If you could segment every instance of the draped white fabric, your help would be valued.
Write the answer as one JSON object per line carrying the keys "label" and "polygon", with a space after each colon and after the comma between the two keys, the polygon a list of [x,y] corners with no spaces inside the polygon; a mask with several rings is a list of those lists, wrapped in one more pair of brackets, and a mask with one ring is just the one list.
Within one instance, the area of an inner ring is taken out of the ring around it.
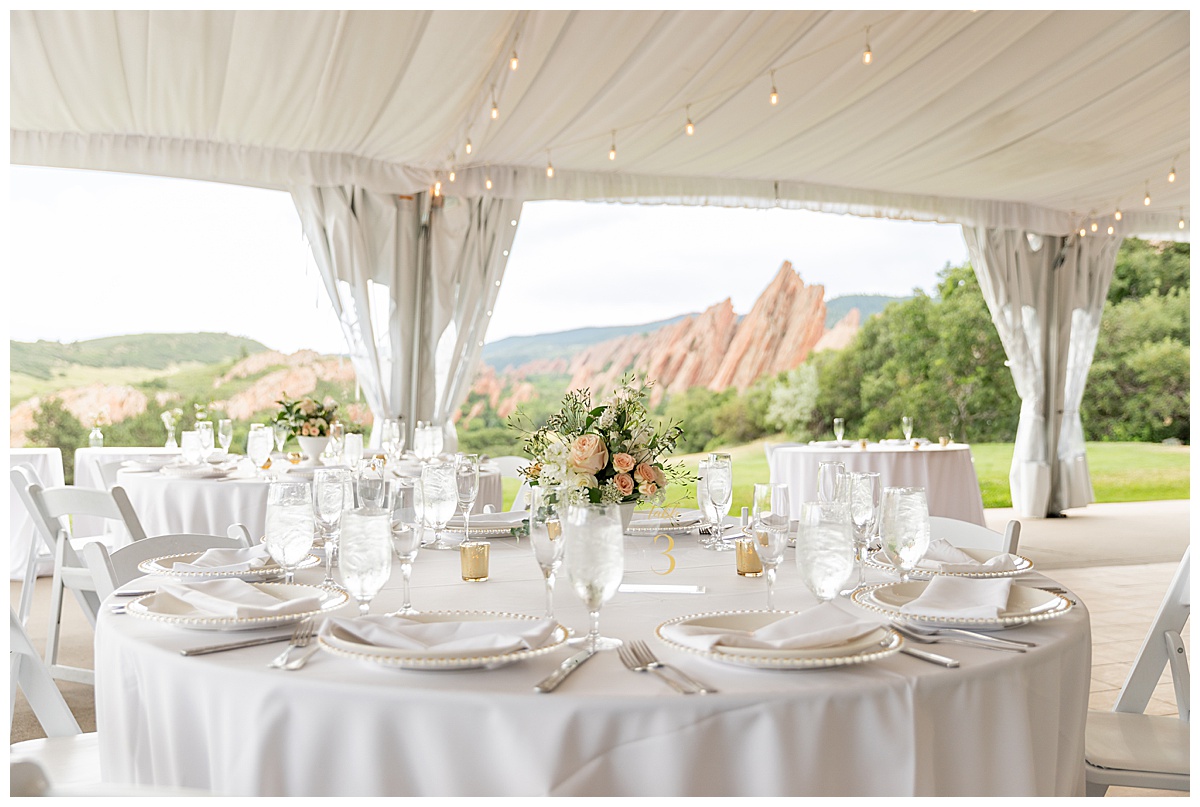
{"label": "draped white fabric", "polygon": [[1095,345],[1104,299],[1113,270],[1119,239],[1039,236],[1019,230],[963,227],[964,236],[977,277],[1008,358],[1016,389],[1022,403],[1009,479],[1013,505],[1022,517],[1038,518],[1092,501],[1079,408]]}

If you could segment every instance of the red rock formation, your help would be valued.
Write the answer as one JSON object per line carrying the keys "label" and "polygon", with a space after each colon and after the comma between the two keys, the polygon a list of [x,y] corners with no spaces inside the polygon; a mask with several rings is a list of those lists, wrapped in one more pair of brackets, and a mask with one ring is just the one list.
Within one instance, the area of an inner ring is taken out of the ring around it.
{"label": "red rock formation", "polygon": [[41,405],[43,397],[53,397],[62,401],[64,407],[86,427],[90,429],[94,417],[103,410],[111,422],[115,423],[140,414],[146,410],[148,401],[144,394],[129,386],[109,386],[97,383],[85,387],[60,390],[48,396],[36,397],[25,400],[10,410],[10,446],[24,446],[26,439],[26,434],[34,428],[34,415]]}
{"label": "red rock formation", "polygon": [[856,335],[860,327],[861,314],[857,308],[852,308],[844,317],[835,324],[833,328],[827,331],[813,348],[813,352],[832,349],[839,350],[848,346]]}

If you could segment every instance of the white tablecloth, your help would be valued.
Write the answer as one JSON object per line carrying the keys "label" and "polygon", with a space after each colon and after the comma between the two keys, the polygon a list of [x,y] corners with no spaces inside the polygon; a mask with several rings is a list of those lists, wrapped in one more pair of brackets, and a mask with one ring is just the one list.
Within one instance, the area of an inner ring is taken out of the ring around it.
{"label": "white tablecloth", "polygon": [[[9,483],[10,497],[10,580],[24,579],[31,537],[36,533],[34,524],[10,479]],[[10,469],[22,464],[28,464],[33,468],[44,487],[60,486],[64,484],[64,470],[61,452],[59,448],[10,448]],[[37,543],[39,555],[39,573],[49,574],[52,567],[52,558],[43,541]]]}
{"label": "white tablecloth", "polygon": [[[106,487],[101,476],[100,465],[135,460],[148,460],[165,456],[178,455],[182,452],[177,448],[171,449],[163,447],[83,447],[75,450],[74,459],[74,482],[76,486],[102,490]],[[103,527],[103,519],[82,515],[75,520],[75,529],[78,534],[87,535],[98,533]]]}
{"label": "white tablecloth", "polygon": [[[191,533],[225,535],[229,526],[236,523],[244,524],[254,537],[264,534],[268,481],[258,479],[190,479],[167,476],[157,472],[138,472],[122,469],[117,476],[118,484],[124,488],[147,535],[175,533]],[[502,492],[499,469],[489,467],[481,470],[479,495],[472,512],[482,512],[485,506],[491,505],[497,510],[502,509]]]}
{"label": "white tablecloth", "polygon": [[944,448],[934,443],[915,450],[910,447],[871,444],[864,452],[856,442],[849,448],[815,446],[780,446],[769,457],[770,481],[790,484],[792,517],[798,518],[801,502],[817,500],[817,470],[822,461],[841,461],[849,471],[876,471],[880,473],[882,486],[917,486],[926,488],[930,515],[953,518],[986,526],[981,494],[969,446],[958,443]]}
{"label": "white tablecloth", "polygon": [[[693,537],[680,537],[669,557],[666,540],[626,539],[626,581],[704,584],[707,595],[618,593],[602,610],[602,634],[647,641],[664,658],[721,691],[709,696],[680,696],[653,675],[629,673],[611,651],[587,662],[553,694],[534,694],[532,687],[575,650],[568,649],[494,670],[418,672],[384,668],[318,653],[304,670],[290,674],[265,667],[281,645],[182,658],[179,649],[232,640],[236,635],[185,630],[102,611],[96,633],[96,703],[104,780],[198,787],[229,795],[367,796],[700,795],[1083,795],[1082,759],[1090,667],[1090,620],[1082,605],[1058,619],[1022,628],[1011,635],[1040,644],[1027,655],[941,644],[931,649],[960,659],[962,668],[946,669],[901,654],[869,664],[822,670],[766,671],[729,666],[671,651],[653,638],[654,627],[667,618],[705,611],[764,608],[766,581],[736,576],[733,553],[699,550]],[[418,609],[506,610],[540,615],[544,606],[543,582],[527,541],[493,540],[490,581],[462,583],[457,552],[422,551],[415,564],[413,602]],[[776,607],[799,610],[815,603],[800,582],[790,549],[778,576]],[[587,616],[564,578],[556,590],[556,616],[579,633],[586,630]],[[383,614],[401,605],[398,569],[370,610]],[[316,583],[322,575],[310,570],[298,579]]]}

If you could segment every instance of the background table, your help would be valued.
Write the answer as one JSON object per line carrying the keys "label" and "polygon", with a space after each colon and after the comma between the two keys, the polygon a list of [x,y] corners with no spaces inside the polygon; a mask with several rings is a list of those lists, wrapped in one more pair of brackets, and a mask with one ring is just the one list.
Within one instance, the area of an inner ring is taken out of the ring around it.
{"label": "background table", "polygon": [[[653,675],[629,673],[611,651],[588,661],[553,694],[535,694],[531,687],[575,651],[565,647],[546,656],[488,671],[414,672],[379,667],[318,652],[304,670],[290,674],[265,667],[281,645],[182,658],[179,649],[234,639],[233,634],[183,630],[101,610],[96,637],[96,703],[104,779],[199,787],[230,795],[416,795],[425,796],[638,795],[1083,795],[1082,757],[1090,665],[1090,621],[1082,604],[1060,618],[1021,628],[1011,635],[1040,644],[1027,655],[943,644],[933,649],[961,660],[961,669],[946,669],[901,654],[863,665],[818,670],[766,671],[724,665],[669,650],[652,636],[664,619],[698,612],[765,607],[765,581],[736,576],[733,553],[704,551],[685,535],[667,556],[667,540],[626,538],[626,581],[704,584],[707,595],[618,593],[602,610],[603,634],[648,641],[663,658],[721,691],[708,696],[680,696]],[[545,589],[527,540],[493,540],[490,581],[462,583],[457,553],[423,550],[415,563],[413,602],[418,609],[486,609],[542,614]],[[801,584],[789,549],[777,581],[776,606],[799,610],[815,603]],[[587,615],[564,579],[555,592],[557,617],[578,632],[586,630]],[[400,606],[398,569],[371,609],[380,614]],[[309,569],[299,579],[316,583],[321,573]]]}
{"label": "background table", "polygon": [[[167,456],[178,456],[182,452],[177,448],[153,447],[83,447],[75,449],[74,458],[74,482],[76,486],[102,490],[107,489],[101,474],[101,465],[123,462],[132,460],[145,461]],[[75,528],[78,534],[88,535],[97,533],[103,528],[104,520],[96,517],[88,516],[80,516],[75,521]]]}
{"label": "background table", "polygon": [[[10,579],[19,580],[24,578],[30,543],[36,528],[10,479],[9,485],[10,495]],[[60,486],[64,484],[64,470],[61,451],[57,448],[10,448],[10,469],[22,464],[28,464],[33,468],[44,487]],[[39,574],[48,574],[52,571],[53,560],[44,542],[39,539],[37,544],[39,556]]]}
{"label": "background table", "polygon": [[876,471],[880,473],[882,486],[917,486],[926,488],[930,515],[954,518],[986,526],[981,494],[969,446],[956,443],[944,448],[935,444],[914,450],[909,446],[895,446],[872,444],[864,451],[856,442],[851,447],[799,446],[779,446],[769,456],[770,481],[787,483],[793,492],[791,498],[792,518],[798,518],[802,501],[817,501],[817,471],[822,461],[842,461],[848,471]]}

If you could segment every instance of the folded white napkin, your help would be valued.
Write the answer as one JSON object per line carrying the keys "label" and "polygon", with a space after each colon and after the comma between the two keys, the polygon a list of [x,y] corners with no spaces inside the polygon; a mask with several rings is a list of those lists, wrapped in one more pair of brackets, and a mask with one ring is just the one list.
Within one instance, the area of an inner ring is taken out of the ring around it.
{"label": "folded white napkin", "polygon": [[938,539],[931,542],[928,549],[916,567],[918,569],[933,570],[951,573],[992,572],[1010,571],[1018,567],[1020,560],[1017,556],[1007,553],[1002,553],[982,562],[954,546],[944,539]]}
{"label": "folded white napkin", "polygon": [[209,478],[227,475],[234,466],[214,465],[204,462],[195,465],[171,464],[166,465],[161,468],[161,473],[168,476],[184,478]]}
{"label": "folded white napkin", "polygon": [[557,624],[553,619],[424,622],[399,616],[366,616],[352,619],[328,619],[321,629],[321,635],[328,636],[336,628],[339,634],[348,635],[361,642],[376,646],[419,652],[426,651],[462,653],[466,654],[505,653],[542,647],[552,636]]}
{"label": "folded white napkin", "polygon": [[995,578],[983,579],[940,576],[932,579],[921,594],[899,609],[902,613],[920,616],[931,616],[964,619],[996,619],[1002,611],[1006,610],[1009,594],[1013,582],[1012,578]]}
{"label": "folded white napkin", "polygon": [[290,599],[281,599],[266,591],[245,581],[234,578],[195,582],[185,582],[173,580],[165,580],[160,584],[158,592],[145,601],[148,606],[170,607],[170,613],[180,613],[180,605],[191,608],[195,616],[248,618],[286,615],[314,611],[320,607],[320,598],[316,596],[307,596]]}
{"label": "folded white napkin", "polygon": [[227,476],[227,478],[238,479],[253,479],[257,478],[257,469],[252,461],[247,457],[241,457],[236,463],[233,469]]}
{"label": "folded white napkin", "polygon": [[662,627],[663,636],[680,644],[700,650],[719,650],[723,647],[766,649],[814,649],[836,645],[862,636],[878,628],[878,622],[849,613],[831,603],[824,603],[797,614],[785,617],[753,631],[740,630],[695,624],[678,623]]}
{"label": "folded white napkin", "polygon": [[[509,528],[519,526],[528,516],[527,511],[510,511],[495,513],[472,513],[470,519],[470,528]],[[448,526],[461,528],[465,525],[463,515],[457,514],[448,521]]]}
{"label": "folded white napkin", "polygon": [[271,559],[265,543],[247,549],[243,548],[214,548],[206,551],[190,563],[177,562],[172,567],[174,571],[211,572],[235,572],[263,568]]}
{"label": "folded white napkin", "polygon": [[664,529],[675,527],[691,526],[699,522],[701,517],[699,512],[694,510],[683,510],[671,516],[656,515],[651,513],[634,513],[630,523],[630,527],[642,529]]}

